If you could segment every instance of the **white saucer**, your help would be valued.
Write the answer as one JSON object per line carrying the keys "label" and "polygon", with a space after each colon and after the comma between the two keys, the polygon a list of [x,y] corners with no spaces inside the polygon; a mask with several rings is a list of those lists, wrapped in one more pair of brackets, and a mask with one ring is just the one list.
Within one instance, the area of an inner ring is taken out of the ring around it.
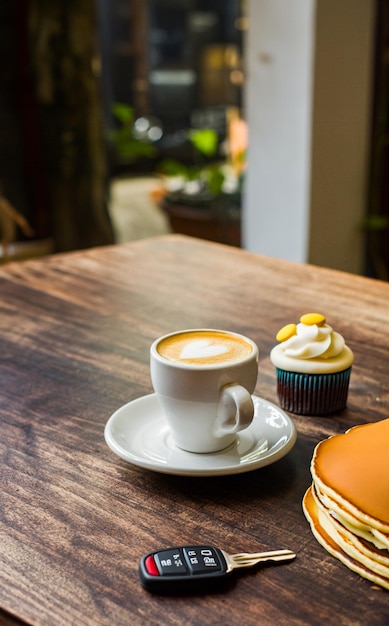
{"label": "white saucer", "polygon": [[220,452],[209,454],[190,453],[182,450],[173,443],[168,426],[158,400],[154,393],[135,400],[119,408],[109,419],[105,427],[104,435],[107,444],[118,456],[134,465],[161,473],[191,476],[212,476],[242,473],[260,468],[275,462],[287,454],[292,448],[296,440],[296,432],[295,427],[289,416],[276,406],[257,396],[253,396],[255,411],[254,419],[248,428],[238,434],[236,442]]}

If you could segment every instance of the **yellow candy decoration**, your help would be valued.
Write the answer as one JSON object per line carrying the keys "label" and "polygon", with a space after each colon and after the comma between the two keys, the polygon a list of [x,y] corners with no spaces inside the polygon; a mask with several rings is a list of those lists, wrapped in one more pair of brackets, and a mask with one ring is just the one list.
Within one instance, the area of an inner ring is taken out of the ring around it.
{"label": "yellow candy decoration", "polygon": [[277,341],[282,342],[287,340],[293,336],[296,335],[296,324],[291,323],[286,325],[279,330],[276,336]]}
{"label": "yellow candy decoration", "polygon": [[317,313],[309,313],[304,315],[300,317],[300,322],[306,325],[315,325],[320,326],[324,325],[326,321],[325,317],[321,314]]}

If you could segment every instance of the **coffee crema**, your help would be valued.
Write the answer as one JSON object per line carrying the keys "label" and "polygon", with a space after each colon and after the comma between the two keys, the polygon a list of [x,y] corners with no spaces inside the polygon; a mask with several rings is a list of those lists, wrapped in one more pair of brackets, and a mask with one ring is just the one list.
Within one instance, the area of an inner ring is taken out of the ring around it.
{"label": "coffee crema", "polygon": [[243,338],[223,331],[201,330],[197,331],[189,331],[172,335],[165,338],[160,341],[157,347],[157,352],[165,359],[180,364],[200,366],[217,365],[228,364],[241,361],[250,355],[253,351],[253,346]]}

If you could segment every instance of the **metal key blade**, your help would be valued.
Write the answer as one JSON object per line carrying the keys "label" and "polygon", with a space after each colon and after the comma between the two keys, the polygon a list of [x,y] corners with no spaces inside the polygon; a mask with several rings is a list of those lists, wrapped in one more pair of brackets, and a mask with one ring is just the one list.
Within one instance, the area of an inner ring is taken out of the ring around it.
{"label": "metal key blade", "polygon": [[231,555],[222,550],[222,552],[228,564],[228,572],[238,568],[251,567],[261,562],[270,561],[285,561],[294,559],[297,555],[295,553],[289,550],[279,550],[266,552],[252,553],[240,553]]}

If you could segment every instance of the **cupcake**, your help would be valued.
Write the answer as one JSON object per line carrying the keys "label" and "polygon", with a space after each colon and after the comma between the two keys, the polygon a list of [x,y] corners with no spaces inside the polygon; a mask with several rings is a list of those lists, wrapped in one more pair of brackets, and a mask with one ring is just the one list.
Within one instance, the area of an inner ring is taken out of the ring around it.
{"label": "cupcake", "polygon": [[340,334],[336,332],[327,324],[324,316],[317,313],[310,313],[302,316],[298,324],[289,324],[285,326],[277,333],[276,338],[279,343],[272,350],[270,356],[272,362],[276,369],[278,398],[282,408],[294,413],[304,415],[326,415],[341,410],[346,406],[351,370],[354,357],[352,352]]}

